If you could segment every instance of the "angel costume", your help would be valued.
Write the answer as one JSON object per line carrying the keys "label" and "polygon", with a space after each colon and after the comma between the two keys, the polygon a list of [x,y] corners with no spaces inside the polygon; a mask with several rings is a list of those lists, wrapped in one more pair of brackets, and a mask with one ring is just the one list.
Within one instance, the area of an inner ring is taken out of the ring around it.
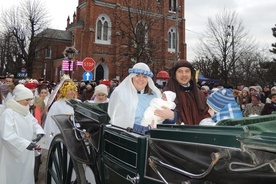
{"label": "angel costume", "polygon": [[38,134],[44,134],[43,130],[37,121],[29,111],[29,106],[24,106],[18,103],[14,99],[10,99],[6,104],[7,107],[0,117],[0,173],[1,183],[10,184],[34,184],[34,170],[35,152],[26,149],[28,146],[36,136]]}
{"label": "angel costume", "polygon": [[67,104],[65,98],[63,98],[54,102],[47,114],[46,120],[45,121],[44,130],[46,134],[45,135],[45,141],[41,146],[41,148],[49,150],[50,145],[53,138],[56,134],[60,133],[60,131],[54,120],[52,118],[53,115],[64,114],[74,114],[74,108]]}

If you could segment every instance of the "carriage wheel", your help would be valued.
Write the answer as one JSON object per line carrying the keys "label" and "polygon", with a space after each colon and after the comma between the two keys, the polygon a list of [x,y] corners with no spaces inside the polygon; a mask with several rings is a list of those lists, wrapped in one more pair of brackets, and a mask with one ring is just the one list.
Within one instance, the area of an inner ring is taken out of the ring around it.
{"label": "carriage wheel", "polygon": [[86,180],[83,164],[82,164],[71,158],[70,154],[69,154],[62,135],[60,134],[55,136],[50,146],[48,154],[47,163],[47,169],[46,180],[47,184],[80,184],[87,183]]}

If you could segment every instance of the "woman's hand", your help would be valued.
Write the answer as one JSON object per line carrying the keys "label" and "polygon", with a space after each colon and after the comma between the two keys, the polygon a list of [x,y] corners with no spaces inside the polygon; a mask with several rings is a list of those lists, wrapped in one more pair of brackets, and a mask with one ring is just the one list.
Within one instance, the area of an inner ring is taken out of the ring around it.
{"label": "woman's hand", "polygon": [[161,117],[160,121],[164,121],[165,119],[169,119],[173,120],[174,118],[174,112],[172,110],[165,106],[162,106],[162,109],[158,109],[154,111],[154,115]]}

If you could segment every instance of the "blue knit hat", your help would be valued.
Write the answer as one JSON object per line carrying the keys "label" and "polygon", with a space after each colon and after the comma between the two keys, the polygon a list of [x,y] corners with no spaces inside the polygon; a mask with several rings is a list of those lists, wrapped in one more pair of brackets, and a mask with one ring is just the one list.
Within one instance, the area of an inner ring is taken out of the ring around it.
{"label": "blue knit hat", "polygon": [[228,104],[232,103],[236,103],[235,99],[233,95],[233,91],[232,89],[228,89],[224,88],[216,91],[209,95],[207,99],[207,104],[216,112],[218,112]]}

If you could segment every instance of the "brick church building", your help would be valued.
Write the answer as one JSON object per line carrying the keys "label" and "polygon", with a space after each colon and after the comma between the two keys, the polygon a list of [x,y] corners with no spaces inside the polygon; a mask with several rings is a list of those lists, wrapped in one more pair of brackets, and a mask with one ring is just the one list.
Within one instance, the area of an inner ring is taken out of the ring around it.
{"label": "brick church building", "polygon": [[168,70],[177,59],[186,59],[185,24],[185,11],[184,0],[87,0],[78,0],[78,4],[72,18],[68,17],[67,22],[66,30],[58,30],[48,29],[44,31],[52,32],[47,38],[47,42],[46,50],[40,53],[38,61],[34,63],[33,78],[43,78],[45,80],[58,82],[63,73],[68,73],[63,66],[66,59],[63,52],[68,46],[76,49],[72,59],[72,67],[73,71],[69,72],[74,79],[81,81],[83,78],[84,71],[81,65],[81,61],[88,57],[93,58],[96,64],[92,72],[93,76],[93,80],[110,79],[116,78],[122,81],[128,74],[128,69],[133,66],[136,62],[144,62],[148,64],[155,75],[162,70]]}

